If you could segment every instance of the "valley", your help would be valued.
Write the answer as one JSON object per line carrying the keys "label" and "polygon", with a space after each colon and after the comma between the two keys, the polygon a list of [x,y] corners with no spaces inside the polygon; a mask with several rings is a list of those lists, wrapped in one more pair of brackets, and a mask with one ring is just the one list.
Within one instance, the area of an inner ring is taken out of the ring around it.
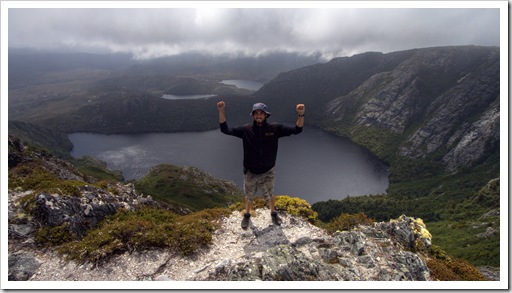
{"label": "valley", "polygon": [[[271,105],[273,116],[284,122],[294,122],[295,114],[291,110],[298,102],[306,104],[307,123],[339,136],[346,137],[370,151],[390,166],[390,184],[386,195],[351,197],[345,200],[320,202],[313,205],[321,220],[327,222],[341,213],[363,213],[378,220],[389,220],[403,214],[423,218],[428,226],[434,228],[433,239],[451,255],[465,259],[475,264],[499,267],[500,233],[488,233],[478,245],[470,238],[461,235],[481,235],[489,228],[498,232],[500,228],[500,194],[499,189],[500,167],[500,49],[495,47],[462,46],[418,49],[384,54],[372,52],[323,62],[294,57],[281,64],[274,62],[280,58],[268,58],[261,63],[256,60],[228,63],[196,58],[192,63],[181,60],[163,60],[133,65],[129,59],[98,67],[101,62],[85,62],[96,66],[88,67],[81,63],[73,68],[32,68],[20,59],[8,65],[18,69],[9,79],[9,133],[19,136],[69,157],[69,142],[65,137],[67,133],[86,132],[106,134],[164,132],[204,131],[219,128],[214,103],[208,100],[167,100],[160,98],[162,94],[216,94],[226,101],[229,120],[233,125],[247,122],[247,111],[256,100]],[[243,90],[220,82],[227,79],[245,79],[265,83],[258,91]],[[47,137],[50,132],[56,135],[51,140]]]}

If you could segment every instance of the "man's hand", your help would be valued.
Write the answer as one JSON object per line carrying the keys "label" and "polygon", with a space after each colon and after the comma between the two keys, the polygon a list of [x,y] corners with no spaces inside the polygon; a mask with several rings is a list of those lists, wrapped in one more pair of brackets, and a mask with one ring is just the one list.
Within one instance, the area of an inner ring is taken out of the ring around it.
{"label": "man's hand", "polygon": [[305,109],[305,108],[304,104],[297,104],[296,106],[296,110],[299,115],[304,115]]}
{"label": "man's hand", "polygon": [[304,104],[297,104],[296,106],[296,110],[299,116],[298,116],[296,124],[297,127],[303,127],[304,125],[304,116],[305,108]]}
{"label": "man's hand", "polygon": [[225,113],[224,109],[225,107],[225,103],[224,101],[220,101],[217,103],[217,107],[219,112],[219,123],[223,124],[226,120],[225,117]]}
{"label": "man's hand", "polygon": [[218,109],[219,111],[224,110],[225,106],[225,102],[223,101],[219,101],[217,104]]}

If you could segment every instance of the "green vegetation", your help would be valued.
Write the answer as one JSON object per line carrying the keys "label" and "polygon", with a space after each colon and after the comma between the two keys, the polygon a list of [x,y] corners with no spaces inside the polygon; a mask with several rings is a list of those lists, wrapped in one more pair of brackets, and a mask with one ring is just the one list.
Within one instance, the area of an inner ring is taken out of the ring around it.
{"label": "green vegetation", "polygon": [[337,217],[331,220],[325,227],[328,232],[333,233],[337,231],[347,231],[352,229],[359,225],[368,225],[376,221],[370,218],[362,212],[360,212],[356,214],[351,214],[343,213]]}
{"label": "green vegetation", "polygon": [[72,164],[81,172],[86,175],[97,180],[105,180],[117,182],[121,182],[124,181],[124,177],[120,171],[113,171],[108,168],[105,162],[100,161],[92,157],[86,156],[81,158],[72,160]]}
{"label": "green vegetation", "polygon": [[239,201],[241,192],[233,185],[221,180],[213,178],[199,169],[192,167],[181,167],[167,164],[163,164],[154,167],[141,179],[135,182],[136,190],[140,193],[149,194],[157,200],[172,204],[176,204],[187,207],[193,211],[198,211],[207,208],[222,207],[226,207],[235,202]]}
{"label": "green vegetation", "polygon": [[348,126],[339,124],[337,125],[324,127],[325,131],[329,132],[342,137],[348,137],[355,143],[366,148],[382,160],[388,163],[395,156],[393,155],[399,141],[399,135],[396,134],[386,129],[374,127],[367,127],[360,125],[356,125]]}
{"label": "green vegetation", "polygon": [[486,279],[476,268],[466,261],[462,259],[455,259],[447,261],[442,261],[434,258],[427,260],[427,265],[431,272],[431,277],[438,280],[443,281],[486,281]]}
{"label": "green vegetation", "polygon": [[452,258],[443,250],[438,246],[432,245],[429,252],[429,257],[427,260],[427,265],[430,270],[431,276],[433,278],[442,281],[486,281],[486,278],[474,266],[464,259],[456,258]]}
{"label": "green vegetation", "polygon": [[487,227],[499,227],[499,218],[495,223],[487,222],[478,223],[475,218],[475,221],[471,223],[467,221],[458,222],[452,221],[444,221],[432,222],[428,224],[429,231],[434,235],[433,240],[436,244],[442,247],[454,257],[465,259],[475,265],[483,266],[486,265],[500,266],[500,241],[499,233],[487,237],[483,236],[478,237],[477,235],[485,233]]}
{"label": "green vegetation", "polygon": [[66,243],[59,248],[59,252],[76,261],[98,263],[106,260],[114,255],[126,252],[139,251],[152,248],[167,248],[184,255],[190,255],[198,249],[210,243],[212,239],[212,234],[219,226],[218,220],[232,212],[228,209],[209,209],[183,216],[178,215],[172,212],[162,209],[145,208],[135,211],[120,210],[115,214],[103,220],[97,228],[88,232],[84,239]]}
{"label": "green vegetation", "polygon": [[[443,180],[434,177],[430,180],[421,180],[415,181],[416,184],[407,182],[390,187],[388,195],[349,197],[343,200],[331,200],[324,202],[318,202],[312,205],[313,209],[317,212],[321,221],[328,222],[343,213],[355,214],[362,212],[379,221],[386,221],[397,217],[402,214],[423,219],[433,236],[433,242],[442,247],[452,256],[464,259],[475,265],[483,265],[500,266],[500,241],[499,232],[485,237],[476,237],[477,234],[484,233],[488,227],[499,231],[500,224],[499,217],[499,179],[491,179],[487,185],[482,179],[478,180],[478,174],[473,174],[447,176],[450,180]],[[494,210],[498,212],[496,216],[483,216]],[[419,190],[424,190],[424,195],[415,192],[415,187]],[[479,186],[485,187],[479,190]]]}
{"label": "green vegetation", "polygon": [[8,185],[10,189],[32,190],[35,192],[39,192],[58,193],[62,195],[73,196],[80,196],[80,191],[79,187],[86,185],[88,183],[77,180],[63,180],[59,179],[40,165],[36,163],[29,163],[15,168],[10,171],[8,176]]}
{"label": "green vegetation", "polygon": [[275,207],[278,210],[282,210],[291,215],[300,217],[313,224],[316,222],[318,214],[312,209],[310,204],[305,200],[299,198],[286,196],[281,194],[280,196],[276,196]]}
{"label": "green vegetation", "polygon": [[[77,239],[68,233],[65,224],[58,227],[45,227],[37,232],[36,239],[39,243],[58,247],[58,251],[69,259],[77,261],[81,263],[86,262],[98,263],[106,260],[115,255],[126,252],[141,251],[146,249],[163,248],[170,249],[185,256],[192,254],[202,247],[211,243],[212,237],[212,232],[219,228],[219,220],[237,209],[242,209],[242,203],[238,202],[229,208],[220,208],[206,209],[186,215],[180,215],[164,209],[150,208],[145,208],[135,211],[120,210],[115,214],[106,218],[95,228],[89,231],[83,239]],[[316,214],[305,200],[283,196],[277,196],[276,206],[285,211],[308,220],[315,220]],[[255,208],[262,208],[265,203],[262,197],[255,201]]]}
{"label": "green vegetation", "polygon": [[35,232],[35,239],[38,243],[42,244],[55,246],[69,242],[77,238],[76,236],[71,234],[68,227],[69,223],[65,222],[63,225],[54,227],[46,226],[41,228]]}

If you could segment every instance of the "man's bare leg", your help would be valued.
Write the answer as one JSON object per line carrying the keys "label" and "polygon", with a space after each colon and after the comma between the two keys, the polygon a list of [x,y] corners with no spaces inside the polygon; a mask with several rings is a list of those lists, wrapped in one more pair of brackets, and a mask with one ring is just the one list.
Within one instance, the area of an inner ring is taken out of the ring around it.
{"label": "man's bare leg", "polygon": [[241,225],[242,229],[244,229],[244,230],[248,228],[250,223],[250,217],[251,201],[247,196],[245,199],[246,205],[245,209],[246,208]]}
{"label": "man's bare leg", "polygon": [[275,211],[275,196],[272,196],[269,202],[269,207],[272,213],[273,212]]}
{"label": "man's bare leg", "polygon": [[272,222],[276,225],[280,226],[282,222],[282,221],[279,217],[277,211],[275,211],[275,196],[272,196],[270,202],[269,201],[269,206],[271,210],[271,214]]}
{"label": "man's bare leg", "polygon": [[246,213],[250,213],[250,211],[252,204],[251,200],[247,197],[245,199],[245,211]]}

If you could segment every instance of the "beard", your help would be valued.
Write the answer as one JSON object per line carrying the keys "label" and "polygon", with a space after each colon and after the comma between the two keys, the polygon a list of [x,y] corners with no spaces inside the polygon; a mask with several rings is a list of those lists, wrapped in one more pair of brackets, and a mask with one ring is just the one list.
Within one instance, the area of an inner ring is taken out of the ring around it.
{"label": "beard", "polygon": [[255,123],[259,125],[263,124],[266,118],[254,118],[254,121],[257,122]]}

